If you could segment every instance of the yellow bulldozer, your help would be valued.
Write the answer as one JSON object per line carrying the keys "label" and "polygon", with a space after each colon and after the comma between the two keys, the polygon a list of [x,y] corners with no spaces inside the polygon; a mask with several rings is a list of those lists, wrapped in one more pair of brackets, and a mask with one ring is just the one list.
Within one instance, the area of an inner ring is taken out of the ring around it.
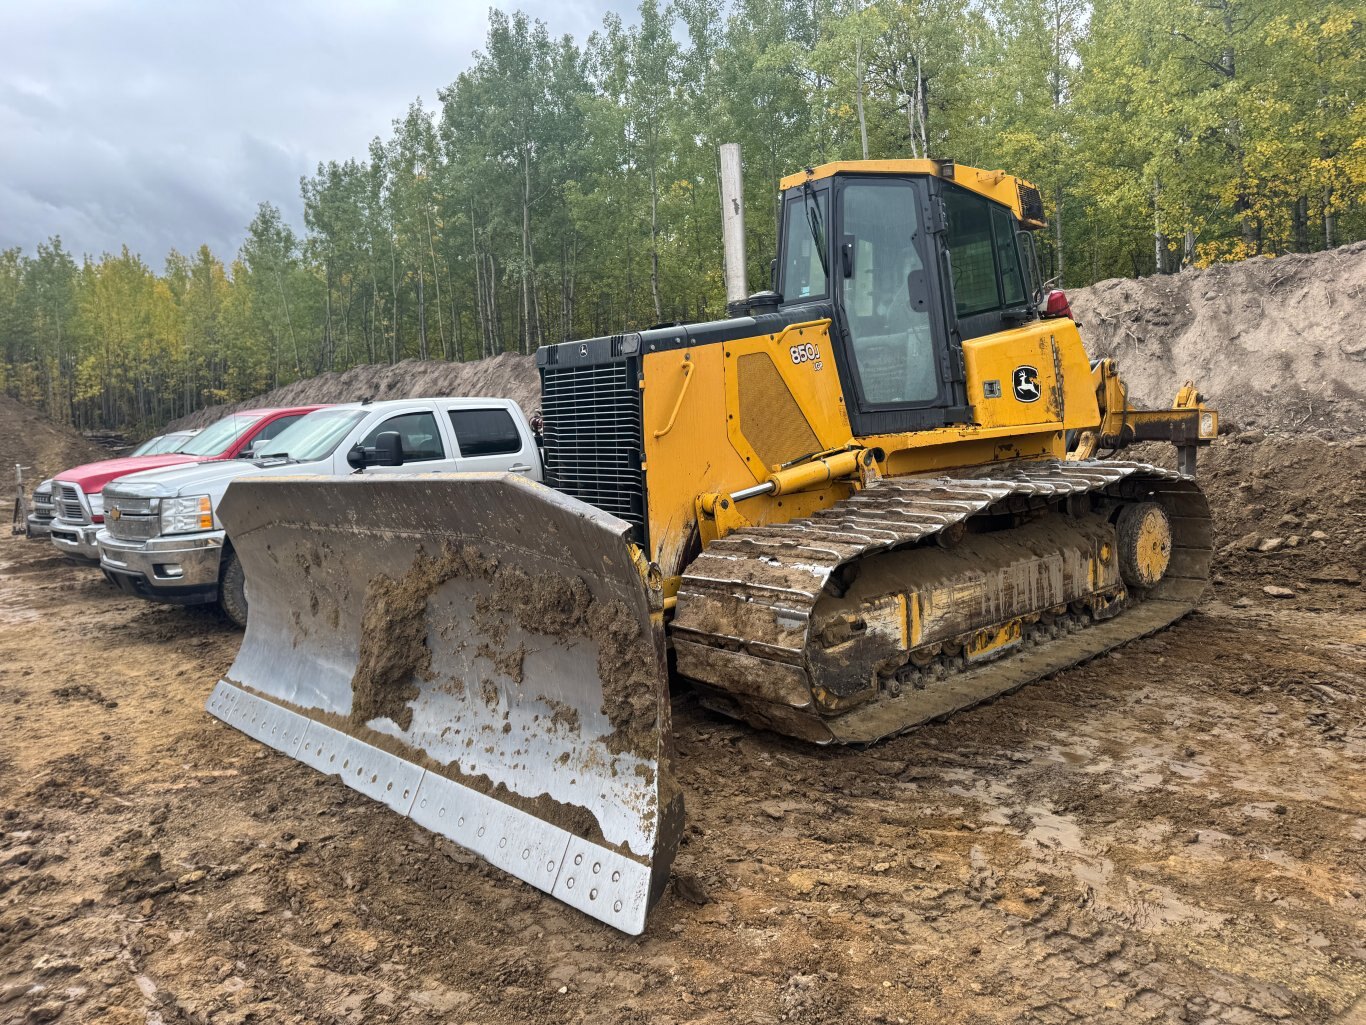
{"label": "yellow bulldozer", "polygon": [[[1133,409],[1111,361],[1090,362],[1063,293],[1044,284],[1031,233],[1045,226],[1039,192],[1020,178],[943,161],[895,160],[830,163],[783,178],[772,291],[745,296],[737,153],[722,154],[729,317],[541,347],[544,485],[512,473],[243,478],[230,487],[220,513],[246,573],[251,615],[238,657],[209,700],[209,712],[276,749],[330,774],[538,888],[621,930],[638,934],[667,881],[684,814],[670,758],[670,679],[687,680],[709,708],[818,744],[868,744],[992,698],[1176,621],[1197,603],[1209,576],[1212,531],[1206,499],[1194,480],[1195,451],[1218,433],[1217,415],[1188,387],[1170,410]],[[1112,458],[1126,443],[1157,438],[1177,444],[1179,471]]]}

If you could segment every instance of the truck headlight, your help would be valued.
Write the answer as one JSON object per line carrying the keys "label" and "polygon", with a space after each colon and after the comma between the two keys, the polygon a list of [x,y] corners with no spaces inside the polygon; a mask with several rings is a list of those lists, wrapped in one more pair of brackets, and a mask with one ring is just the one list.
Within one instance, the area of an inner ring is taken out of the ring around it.
{"label": "truck headlight", "polygon": [[210,498],[206,495],[163,498],[160,503],[160,515],[161,533],[166,534],[186,533],[213,529],[213,516]]}

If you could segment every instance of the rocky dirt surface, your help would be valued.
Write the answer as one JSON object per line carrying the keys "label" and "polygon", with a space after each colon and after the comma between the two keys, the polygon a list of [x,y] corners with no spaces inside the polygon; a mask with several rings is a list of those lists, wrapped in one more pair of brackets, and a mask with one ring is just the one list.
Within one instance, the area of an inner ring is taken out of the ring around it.
{"label": "rocky dirt surface", "polygon": [[[1288,539],[1272,551],[1238,545],[1220,556],[1213,600],[1173,628],[950,720],[864,751],[816,749],[705,713],[685,690],[674,697],[678,758],[690,819],[672,883],[642,938],[627,938],[517,882],[345,788],[213,721],[202,710],[209,688],[230,663],[240,636],[210,612],[154,606],[119,595],[92,572],[55,559],[45,545],[0,537],[0,1022],[201,1023],[648,1023],[1366,1022],[1366,619],[1360,583],[1314,575],[1333,561],[1360,571],[1363,448],[1278,439],[1226,443],[1203,455],[1222,548],[1250,533]],[[1284,599],[1262,593],[1268,579],[1292,592]]]}
{"label": "rocky dirt surface", "polygon": [[1366,241],[1323,252],[1254,259],[1148,278],[1108,280],[1068,293],[1091,355],[1115,357],[1137,405],[1168,406],[1185,379],[1193,379],[1228,422],[1287,430],[1360,431],[1366,411]]}

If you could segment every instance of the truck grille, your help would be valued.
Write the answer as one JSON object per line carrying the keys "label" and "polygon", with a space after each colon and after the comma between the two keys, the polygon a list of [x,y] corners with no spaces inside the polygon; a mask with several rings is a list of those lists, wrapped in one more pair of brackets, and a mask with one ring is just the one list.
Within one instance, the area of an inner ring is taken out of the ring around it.
{"label": "truck grille", "polygon": [[[623,357],[619,346],[604,339],[592,346],[596,362],[560,360],[555,346],[547,350],[541,366],[543,431],[546,461],[546,482],[556,489],[631,523],[635,541],[646,544],[645,477],[642,468],[642,402],[638,379],[638,356]],[[578,352],[582,343],[563,343]]]}
{"label": "truck grille", "polygon": [[56,516],[68,522],[82,524],[87,523],[88,519],[81,497],[80,489],[73,485],[63,483],[56,486],[57,490],[54,496]]}
{"label": "truck grille", "polygon": [[111,536],[118,539],[137,541],[156,537],[160,532],[160,520],[157,501],[143,497],[125,497],[105,490],[105,526]]}
{"label": "truck grille", "polygon": [[122,514],[116,519],[106,513],[105,526],[111,536],[123,540],[145,540],[158,536],[160,525],[159,515],[137,516]]}

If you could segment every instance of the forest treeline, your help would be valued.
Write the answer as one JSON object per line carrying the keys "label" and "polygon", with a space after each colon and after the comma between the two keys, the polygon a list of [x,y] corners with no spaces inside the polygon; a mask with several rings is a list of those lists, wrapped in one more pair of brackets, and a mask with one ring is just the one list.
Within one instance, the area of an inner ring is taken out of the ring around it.
{"label": "forest treeline", "polygon": [[302,235],[272,205],[262,203],[237,254],[171,252],[158,266],[130,251],[77,258],[57,239],[0,253],[0,388],[78,426],[143,431],[202,406],[241,398],[319,371],[418,356],[462,360],[660,322],[720,316],[723,306],[716,146],[734,140],[744,148],[750,285],[765,288],[774,241],[776,182],[785,173],[836,158],[931,156],[1018,173],[1040,186],[1051,222],[1044,247],[1065,284],[1172,271],[1184,265],[1330,247],[1366,236],[1366,32],[1355,0],[799,0],[644,0],[630,24],[611,14],[588,39],[556,38],[523,15],[491,11],[485,46],[430,107],[416,101],[363,156],[326,163],[301,181]]}

